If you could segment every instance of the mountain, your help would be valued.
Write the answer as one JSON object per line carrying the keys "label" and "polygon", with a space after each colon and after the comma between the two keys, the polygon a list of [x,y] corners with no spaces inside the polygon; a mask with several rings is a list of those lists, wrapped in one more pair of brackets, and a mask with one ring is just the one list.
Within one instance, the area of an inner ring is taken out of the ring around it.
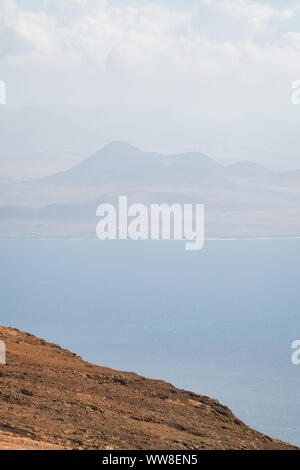
{"label": "mountain", "polygon": [[224,168],[224,172],[230,177],[236,177],[250,179],[257,178],[255,179],[269,178],[277,174],[275,172],[271,171],[256,163],[249,161],[242,161],[229,165]]}
{"label": "mountain", "polygon": [[207,238],[266,237],[288,237],[300,235],[300,170],[282,173],[271,171],[258,164],[247,161],[224,166],[202,153],[190,153],[175,155],[161,155],[157,153],[142,151],[132,145],[116,141],[106,146],[88,158],[66,171],[47,177],[24,182],[0,182],[0,213],[1,225],[0,236],[77,237],[95,237],[96,217],[96,208],[103,202],[118,204],[118,197],[123,194],[127,195],[129,203],[142,203],[148,206],[153,203],[205,204],[206,220],[205,232]]}
{"label": "mountain", "polygon": [[68,170],[43,179],[43,183],[65,186],[73,185],[94,186],[150,187],[201,188],[234,190],[241,180],[245,182],[249,181],[260,184],[286,184],[290,182],[300,182],[298,172],[277,173],[267,169],[256,163],[246,161],[224,166],[207,156],[199,152],[170,155],[163,155],[151,152],[145,152],[127,143],[115,141]]}
{"label": "mountain", "polygon": [[170,384],[162,381],[146,379],[133,373],[121,372],[90,364],[69,351],[31,335],[14,329],[0,327],[0,339],[6,343],[7,353],[7,365],[0,366],[0,448],[38,448],[97,449],[192,449],[296,449],[290,445],[270,438],[249,428],[232,414],[230,410],[215,400],[176,388]]}
{"label": "mountain", "polygon": [[191,153],[179,155],[162,155],[150,152],[144,152],[133,146],[116,140],[77,165],[68,170],[44,179],[44,183],[60,185],[111,185],[133,185],[141,187],[147,185],[154,186],[159,185],[186,186],[202,184],[206,186],[214,182],[217,184],[226,183],[220,172],[222,166],[210,158],[200,153]]}

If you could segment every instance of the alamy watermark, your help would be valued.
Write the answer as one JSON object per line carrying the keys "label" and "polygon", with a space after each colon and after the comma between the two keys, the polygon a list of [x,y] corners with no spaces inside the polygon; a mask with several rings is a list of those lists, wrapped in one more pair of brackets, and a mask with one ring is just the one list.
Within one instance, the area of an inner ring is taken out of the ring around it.
{"label": "alamy watermark", "polygon": [[291,358],[292,364],[296,365],[300,365],[300,340],[294,340],[291,346],[294,351],[292,354]]}
{"label": "alamy watermark", "polygon": [[6,103],[6,85],[4,81],[0,80],[0,105],[5,105]]}
{"label": "alamy watermark", "polygon": [[5,365],[6,363],[6,346],[4,342],[0,340],[0,365]]}
{"label": "alamy watermark", "polygon": [[97,209],[96,216],[101,218],[96,227],[96,233],[99,240],[125,240],[129,239],[134,240],[181,240],[185,241],[185,249],[189,251],[202,250],[204,243],[204,204],[174,204],[170,205],[166,204],[150,204],[149,208],[145,204],[137,203],[128,205],[128,201],[127,196],[119,196],[118,207],[112,204],[100,204]]}
{"label": "alamy watermark", "polygon": [[300,103],[300,80],[296,80],[292,82],[292,91],[293,89],[291,96],[291,100],[292,104],[297,105],[299,105]]}

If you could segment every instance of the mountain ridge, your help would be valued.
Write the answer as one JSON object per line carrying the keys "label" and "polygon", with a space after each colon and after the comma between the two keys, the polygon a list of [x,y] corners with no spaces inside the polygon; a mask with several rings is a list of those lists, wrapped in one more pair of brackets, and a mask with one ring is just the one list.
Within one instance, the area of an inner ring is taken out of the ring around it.
{"label": "mountain ridge", "polygon": [[0,366],[0,448],[14,448],[19,445],[26,448],[50,448],[54,446],[70,449],[113,449],[117,450],[158,449],[194,450],[199,449],[256,449],[296,449],[296,447],[268,437],[251,429],[234,416],[232,412],[216,400],[190,392],[177,389],[173,385],[159,380],[147,379],[134,373],[117,371],[85,362],[79,356],[35,336],[10,328],[0,327],[0,339],[6,343],[7,353],[7,364]]}
{"label": "mountain ridge", "polygon": [[210,157],[200,152],[193,152],[165,155],[153,152],[146,152],[126,142],[114,141],[65,171],[41,179],[44,183],[97,185],[110,184],[166,184],[194,186],[212,184],[218,186],[227,187],[231,184],[228,178],[264,179],[278,181],[282,178],[298,178],[298,171],[280,173],[270,170],[259,164],[249,161],[242,161],[227,165],[222,165]]}

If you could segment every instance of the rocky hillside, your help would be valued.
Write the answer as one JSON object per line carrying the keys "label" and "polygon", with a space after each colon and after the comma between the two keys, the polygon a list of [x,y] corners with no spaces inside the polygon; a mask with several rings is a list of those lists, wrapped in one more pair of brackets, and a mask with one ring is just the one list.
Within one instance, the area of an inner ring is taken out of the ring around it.
{"label": "rocky hillside", "polygon": [[7,365],[0,365],[0,449],[55,449],[60,448],[77,449],[293,449],[289,445],[265,436],[249,428],[233,415],[230,410],[212,399],[189,392],[177,389],[170,384],[160,381],[146,379],[133,373],[120,372],[89,364],[70,352],[31,335],[12,329],[0,328],[0,339],[6,343],[7,351]]}

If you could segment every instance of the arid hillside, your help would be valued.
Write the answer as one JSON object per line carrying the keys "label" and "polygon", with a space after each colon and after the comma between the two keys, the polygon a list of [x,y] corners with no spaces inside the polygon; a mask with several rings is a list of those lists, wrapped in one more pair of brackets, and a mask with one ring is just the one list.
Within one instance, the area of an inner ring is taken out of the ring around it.
{"label": "arid hillside", "polygon": [[132,373],[119,372],[90,364],[70,352],[31,335],[12,329],[0,327],[0,339],[6,343],[7,351],[7,365],[0,365],[0,449],[185,449],[294,449],[289,445],[269,438],[249,428],[233,415],[229,409],[209,398],[180,390],[165,382],[147,379]]}

